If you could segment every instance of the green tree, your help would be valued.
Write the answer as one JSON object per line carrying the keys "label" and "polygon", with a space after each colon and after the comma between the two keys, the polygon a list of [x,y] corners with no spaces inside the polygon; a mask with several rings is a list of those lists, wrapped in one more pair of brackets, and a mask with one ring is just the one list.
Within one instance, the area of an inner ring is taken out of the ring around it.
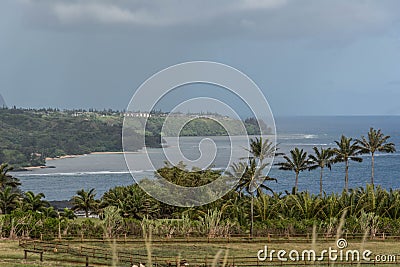
{"label": "green tree", "polygon": [[263,137],[257,137],[253,139],[250,139],[250,149],[248,149],[252,156],[253,157],[259,161],[259,166],[263,163],[266,158],[272,158],[274,157],[277,150],[277,146],[267,139],[263,141]]}
{"label": "green tree", "polygon": [[89,217],[89,213],[95,211],[97,207],[97,202],[95,199],[96,193],[94,188],[93,188],[88,191],[86,191],[83,189],[77,191],[77,195],[72,198],[73,207],[72,209],[76,211],[77,210],[81,210],[85,212],[85,218]]}
{"label": "green tree", "polygon": [[18,179],[11,176],[8,172],[13,170],[13,168],[11,167],[9,167],[9,165],[5,163],[4,163],[0,165],[0,190],[2,190],[8,186],[15,188],[21,184]]}
{"label": "green tree", "polygon": [[376,130],[371,127],[368,133],[368,137],[362,136],[361,139],[357,139],[358,147],[362,154],[371,154],[371,184],[374,185],[374,156],[376,152],[380,152],[393,153],[396,151],[394,143],[389,143],[388,140],[391,136],[386,136],[380,131],[382,129]]}
{"label": "green tree", "polygon": [[155,199],[151,197],[145,192],[136,184],[123,187],[121,186],[113,188],[108,191],[103,195],[102,200],[101,206],[103,207],[112,206],[117,207],[123,217],[132,217],[138,219],[143,219],[144,217],[148,217],[163,216],[163,214],[159,214],[159,203]]}
{"label": "green tree", "polygon": [[76,217],[76,216],[73,211],[73,210],[68,208],[64,208],[62,212],[60,214],[61,217],[68,219],[75,219]]}
{"label": "green tree", "polygon": [[283,170],[287,170],[294,171],[295,173],[295,181],[294,194],[298,193],[297,192],[298,186],[298,181],[299,173],[309,168],[310,161],[307,158],[307,152],[306,152],[302,149],[297,148],[297,147],[290,151],[290,157],[286,156],[286,154],[283,158],[287,161],[280,163],[278,163],[279,169]]}
{"label": "green tree", "polygon": [[120,214],[120,212],[118,208],[114,206],[109,206],[104,209],[104,217],[103,224],[105,233],[107,238],[111,238],[115,236],[116,232],[122,227],[123,219]]}
{"label": "green tree", "polygon": [[23,209],[26,210],[37,211],[41,211],[45,208],[49,207],[50,206],[49,202],[41,199],[45,197],[46,196],[42,193],[39,193],[35,195],[33,192],[29,191],[25,193],[24,192],[23,201]]}
{"label": "green tree", "polygon": [[309,170],[314,170],[312,169],[320,168],[320,194],[322,197],[323,191],[323,171],[325,167],[326,167],[330,169],[333,162],[333,158],[334,154],[331,148],[329,148],[325,149],[321,147],[319,151],[317,147],[313,147],[314,153],[316,154],[310,154],[309,157],[310,164],[309,166]]}
{"label": "green tree", "polygon": [[194,166],[190,172],[187,168],[186,170],[186,165],[181,161],[175,166],[171,165],[169,162],[165,162],[165,166],[161,168],[156,171],[156,177],[164,179],[174,184],[187,187],[198,187],[213,182],[221,176],[221,171],[217,170],[207,169],[203,170],[195,167]]}
{"label": "green tree", "polygon": [[323,208],[322,203],[322,199],[317,195],[311,195],[306,190],[305,192],[301,192],[297,194],[293,194],[288,196],[286,200],[288,204],[291,208],[292,213],[293,212],[292,216],[299,219],[309,219],[318,218]]}
{"label": "green tree", "polygon": [[284,206],[284,202],[282,198],[281,197],[281,193],[273,193],[271,196],[266,194],[259,195],[256,199],[255,197],[255,203],[254,201],[256,211],[259,215],[260,219],[264,222],[265,221],[272,218],[279,218],[280,215]]}
{"label": "green tree", "polygon": [[5,190],[0,190],[0,207],[1,211],[3,214],[7,214],[11,211],[16,208],[17,204],[18,204],[20,195],[19,194],[12,191],[12,187],[8,186],[3,189]]}
{"label": "green tree", "polygon": [[348,192],[348,176],[349,164],[349,160],[357,162],[362,162],[362,158],[357,156],[361,153],[360,152],[358,145],[357,147],[357,142],[352,139],[353,138],[348,138],[343,135],[341,137],[340,143],[339,141],[335,141],[336,145],[337,143],[337,148],[333,148],[333,152],[335,155],[334,161],[337,162],[344,162],[345,164],[345,191]]}
{"label": "green tree", "polygon": [[263,174],[264,169],[270,164],[263,161],[268,158],[272,158],[275,154],[276,150],[276,146],[272,142],[267,139],[263,141],[262,137],[258,138],[252,139],[250,141],[250,149],[248,149],[251,155],[248,165],[242,162],[238,164],[233,164],[232,167],[233,173],[229,173],[230,175],[234,175],[234,177],[241,177],[236,187],[236,190],[242,192],[243,190],[251,196],[251,209],[250,213],[251,221],[251,230],[250,228],[251,235],[253,235],[254,227],[254,196],[262,194],[262,190],[265,190],[273,192],[273,190],[264,183],[267,181],[278,181],[274,178],[272,178]]}

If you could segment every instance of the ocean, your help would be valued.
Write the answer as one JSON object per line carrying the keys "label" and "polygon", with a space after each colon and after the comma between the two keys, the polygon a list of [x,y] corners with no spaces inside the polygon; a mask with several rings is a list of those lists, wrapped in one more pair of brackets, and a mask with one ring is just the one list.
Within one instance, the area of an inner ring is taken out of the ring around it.
{"label": "ocean", "polygon": [[[370,127],[381,129],[384,134],[392,136],[390,141],[394,143],[399,151],[392,154],[377,154],[375,160],[375,183],[387,189],[400,189],[400,116],[310,116],[305,117],[276,117],[277,139],[281,152],[286,153],[295,147],[303,148],[306,152],[311,152],[313,147],[335,147],[334,140],[339,140],[342,134],[349,137],[358,138],[362,135],[366,135]],[[56,168],[38,169],[27,172],[16,172],[12,174],[22,181],[22,190],[36,193],[43,192],[48,200],[68,200],[75,194],[77,190],[95,188],[97,193],[97,197],[101,197],[107,190],[116,186],[133,184],[134,180],[129,172],[122,154],[92,154],[48,161],[47,164]],[[349,175],[349,188],[364,187],[370,180],[370,172],[371,156],[363,155],[363,163],[350,162]],[[202,154],[208,154],[208,145],[200,152],[197,145],[204,137],[182,137],[178,144],[167,142],[169,154],[173,158],[174,149],[179,146],[186,157],[194,161]],[[343,191],[344,186],[344,163],[334,164],[331,171],[325,169],[324,180],[324,189],[327,193]],[[294,172],[280,170],[273,165],[268,175],[277,178],[278,182],[268,182],[270,187],[276,192],[291,191],[295,178]],[[221,168],[228,165],[230,154],[230,143],[228,137],[206,137],[213,140],[217,149],[215,160],[212,167]],[[312,193],[319,193],[319,170],[301,172],[299,179],[299,190],[306,190]],[[134,161],[134,168],[133,175],[138,179],[153,176],[153,166],[147,164],[143,153],[139,152],[129,155]],[[156,167],[162,166],[162,162],[166,159],[161,149],[149,149],[148,153],[151,159],[157,162]],[[233,148],[236,156],[241,155],[240,151],[244,151],[245,137],[235,137],[238,142],[244,143]],[[283,161],[278,156],[273,163]],[[239,161],[241,157],[236,157],[233,161]]]}

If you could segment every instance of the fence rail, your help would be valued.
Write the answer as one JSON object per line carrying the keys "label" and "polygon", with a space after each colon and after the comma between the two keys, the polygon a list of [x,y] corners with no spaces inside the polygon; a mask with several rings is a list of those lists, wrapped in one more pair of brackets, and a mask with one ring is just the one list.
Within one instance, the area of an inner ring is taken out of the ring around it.
{"label": "fence rail", "polygon": [[[256,256],[250,257],[241,256],[241,257],[232,255],[225,258],[223,254],[217,261],[211,257],[201,257],[189,256],[184,258],[152,255],[149,259],[148,255],[131,252],[121,251],[114,251],[110,249],[95,247],[91,247],[82,245],[77,248],[73,248],[68,244],[57,242],[51,242],[36,240],[20,240],[19,245],[25,249],[32,249],[36,251],[41,251],[46,253],[59,254],[67,254],[78,257],[85,257],[88,265],[88,259],[99,259],[107,261],[115,260],[123,264],[127,264],[131,265],[135,264],[139,265],[140,263],[149,265],[149,260],[151,260],[151,266],[169,266],[173,267],[194,266],[210,267],[213,266],[227,266],[231,267],[236,266],[298,266],[302,265],[307,266],[333,266],[364,265],[373,265],[400,266],[400,254],[393,254],[394,258],[390,261],[385,262],[367,261],[332,261],[327,255],[323,255],[323,259],[318,261],[314,261],[302,259],[298,261],[283,261],[276,256],[270,257],[263,261],[258,259]],[[371,255],[372,260],[375,255]]]}
{"label": "fence rail", "polygon": [[[249,236],[249,234],[231,234],[224,236],[191,235],[177,235],[169,236],[152,234],[152,242],[185,242],[230,243],[241,242],[239,243],[248,242],[284,242],[292,240],[296,240],[296,242],[309,242],[313,238],[312,234],[270,234]],[[91,242],[104,242],[108,240],[115,240],[118,242],[142,242],[144,236],[136,235],[121,234],[108,238],[103,235],[99,236],[81,234],[77,235],[62,235],[60,239],[58,235],[40,234],[39,240],[65,240],[84,242],[86,241]],[[379,241],[383,240],[394,241],[400,241],[400,236],[382,233],[374,236],[367,236],[367,240],[372,240]],[[341,236],[348,240],[360,240],[364,239],[365,235],[364,233],[345,233]],[[328,235],[321,233],[316,233],[318,240],[325,241],[332,241],[336,240],[336,235]]]}

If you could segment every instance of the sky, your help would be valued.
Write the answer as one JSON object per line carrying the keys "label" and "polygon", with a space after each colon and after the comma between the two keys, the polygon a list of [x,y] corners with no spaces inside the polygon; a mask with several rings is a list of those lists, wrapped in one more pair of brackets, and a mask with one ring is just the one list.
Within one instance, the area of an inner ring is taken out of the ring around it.
{"label": "sky", "polygon": [[[338,0],[334,1],[316,0],[195,0],[191,1],[167,0],[1,0],[0,5],[0,93],[9,106],[41,108],[46,107],[70,108],[125,109],[136,89],[153,74],[171,65],[194,60],[214,61],[229,65],[248,75],[260,88],[268,101],[274,115],[400,115],[400,0]],[[184,94],[188,97],[199,93],[189,90]],[[171,106],[167,96],[164,100],[164,106]],[[247,112],[245,108],[239,107],[239,111]],[[225,96],[229,103],[231,96]]]}

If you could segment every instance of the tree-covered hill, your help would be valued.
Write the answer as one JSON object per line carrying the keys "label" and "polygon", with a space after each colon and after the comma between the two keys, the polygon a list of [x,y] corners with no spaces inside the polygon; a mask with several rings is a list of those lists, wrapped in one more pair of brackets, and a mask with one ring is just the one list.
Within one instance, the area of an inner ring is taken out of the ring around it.
{"label": "tree-covered hill", "polygon": [[45,157],[54,157],[72,154],[83,154],[98,151],[121,151],[121,132],[122,120],[120,116],[115,114],[111,115],[96,113],[85,113],[85,115],[70,111],[62,112],[53,109],[43,110],[0,109],[0,162],[7,162],[15,166],[36,166],[45,164]]}
{"label": "tree-covered hill", "polygon": [[[57,157],[67,155],[85,154],[93,152],[122,151],[121,137],[123,121],[125,113],[116,111],[72,110],[60,111],[56,109],[31,109],[1,108],[0,113],[0,163],[8,163],[16,167],[36,166],[45,165],[45,157]],[[228,134],[224,127],[212,119],[180,114],[172,117],[171,123],[163,129],[166,114],[151,114],[150,118],[140,117],[132,117],[124,122],[132,129],[129,141],[132,145],[128,148],[133,151],[141,149],[142,139],[141,135],[144,124],[146,123],[146,145],[150,147],[161,147],[161,136],[170,136],[179,131],[180,136],[219,136]],[[213,114],[231,130],[230,134],[234,135],[243,134],[239,126],[243,122]],[[244,123],[248,134],[253,135],[261,134],[256,119],[247,119]]]}

